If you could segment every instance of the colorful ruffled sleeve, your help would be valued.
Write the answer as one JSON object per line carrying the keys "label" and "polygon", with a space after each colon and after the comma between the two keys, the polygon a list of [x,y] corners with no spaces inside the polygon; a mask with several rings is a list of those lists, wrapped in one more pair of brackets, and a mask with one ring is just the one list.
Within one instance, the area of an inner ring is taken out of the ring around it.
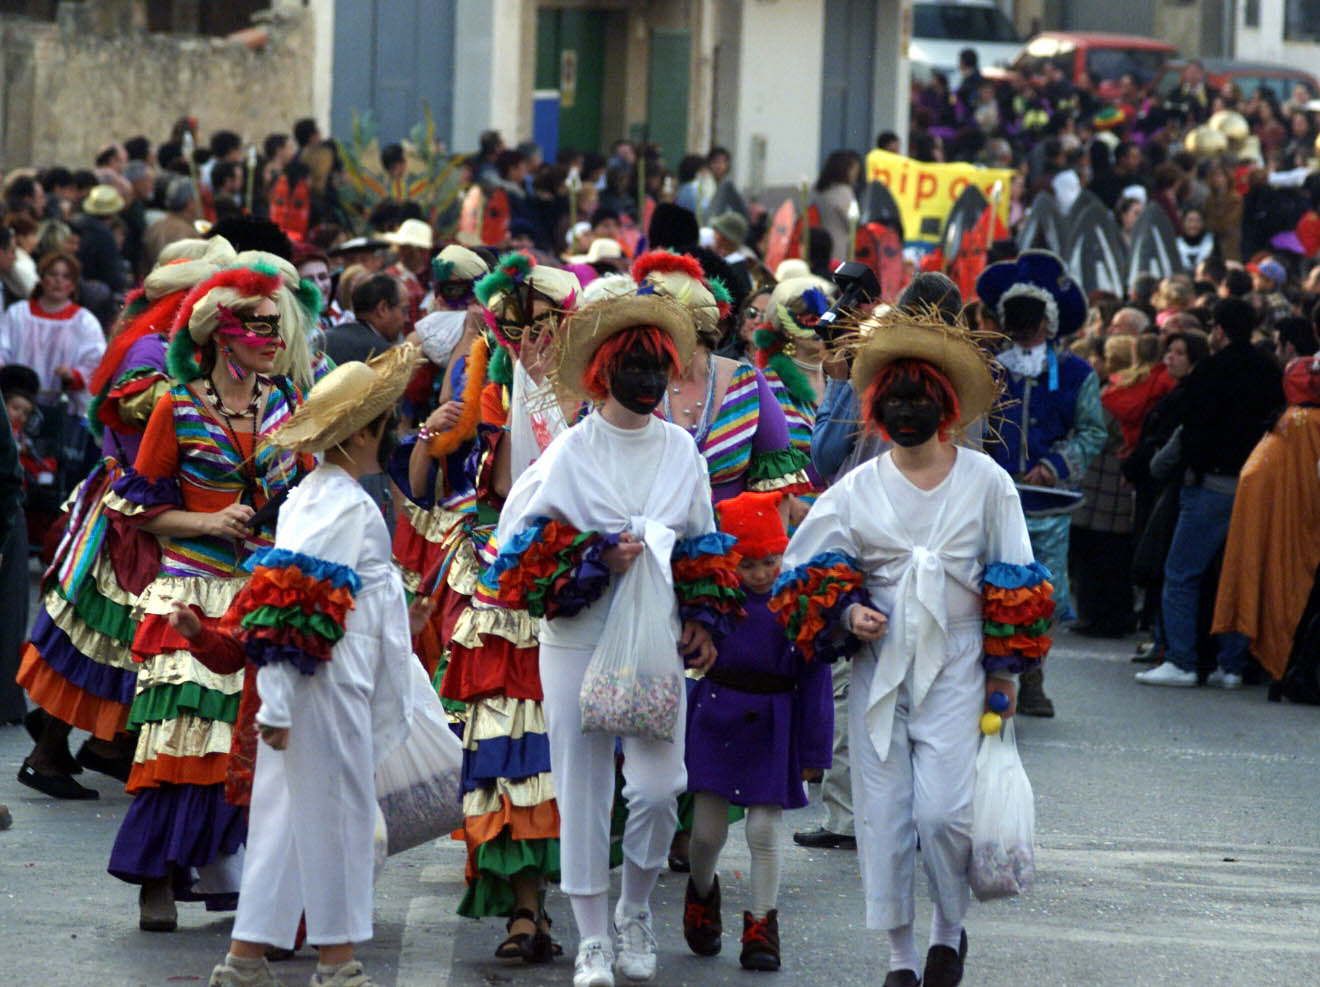
{"label": "colorful ruffled sleeve", "polygon": [[716,637],[724,636],[733,629],[735,621],[742,616],[745,596],[737,570],[738,557],[734,550],[736,538],[716,531],[695,537],[679,539],[670,558],[681,621],[697,621]]}
{"label": "colorful ruffled sleeve", "polygon": [[843,622],[849,607],[855,604],[874,607],[865,583],[865,575],[856,559],[840,551],[827,551],[814,556],[807,562],[784,571],[776,581],[769,605],[806,661],[832,662],[849,656],[861,647],[862,642],[844,628]]}
{"label": "colorful ruffled sleeve", "polygon": [[306,676],[314,674],[322,662],[330,661],[333,647],[344,637],[347,616],[362,585],[356,573],[345,565],[281,548],[257,550],[245,565],[253,574],[232,607],[242,615],[240,635],[248,658],[259,667],[285,661]]}
{"label": "colorful ruffled sleeve", "polygon": [[1050,571],[1037,561],[1024,565],[993,562],[987,566],[983,582],[985,651],[983,666],[988,674],[1014,674],[1023,672],[1043,661],[1052,643],[1048,634],[1054,609],[1053,590]]}
{"label": "colorful ruffled sleeve", "polygon": [[178,442],[174,427],[173,399],[167,398],[156,405],[147,426],[134,466],[113,484],[106,498],[106,510],[120,519],[137,525],[170,510],[183,510],[183,498],[178,479]]}
{"label": "colorful ruffled sleeve", "polygon": [[525,610],[537,618],[573,617],[599,599],[608,586],[610,574],[602,559],[603,552],[618,542],[618,537],[579,531],[568,524],[545,517],[537,517],[499,548],[497,557],[482,576],[481,585],[486,594],[510,609]]}

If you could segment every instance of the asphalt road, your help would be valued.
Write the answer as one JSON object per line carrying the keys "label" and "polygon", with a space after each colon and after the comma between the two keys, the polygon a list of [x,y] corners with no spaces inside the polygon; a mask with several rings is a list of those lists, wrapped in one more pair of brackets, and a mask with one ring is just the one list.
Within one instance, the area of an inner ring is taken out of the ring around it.
{"label": "asphalt road", "polygon": [[[1236,692],[1154,689],[1133,684],[1129,643],[1099,645],[1062,635],[1051,662],[1047,685],[1060,711],[1056,720],[1020,720],[1019,743],[1038,798],[1037,887],[1023,898],[973,906],[967,925],[971,944],[965,984],[991,987],[1129,987],[1237,987],[1244,984],[1320,985],[1320,709],[1267,704],[1261,688]],[[34,795],[13,780],[28,746],[21,728],[0,728],[0,800],[13,811],[14,827],[0,834],[0,950],[7,984],[148,986],[203,982],[225,948],[230,919],[182,904],[178,933],[154,936],[137,931],[136,891],[105,874],[108,851],[129,800],[110,779],[92,775],[100,801],[61,804]],[[376,890],[376,939],[360,952],[378,984],[418,987],[571,984],[571,959],[541,968],[503,965],[491,957],[503,925],[458,919],[453,912],[462,888],[462,851],[445,841],[409,851],[390,860]],[[763,981],[783,985],[880,985],[888,961],[884,936],[864,929],[855,854],[844,851],[809,852],[792,845],[787,832],[780,910],[786,967]],[[655,900],[661,956],[658,983],[672,985],[748,984],[754,978],[737,967],[737,936],[726,931],[724,953],[712,961],[691,956],[681,940],[682,876],[664,874]],[[726,930],[733,929],[748,892],[741,826],[734,827],[722,866]],[[549,905],[571,958],[575,941],[567,902],[555,891]],[[306,983],[314,962],[308,954],[277,968],[289,985]],[[787,816],[788,829],[814,826],[821,812],[815,805]],[[923,948],[930,910],[922,906],[916,927]]]}

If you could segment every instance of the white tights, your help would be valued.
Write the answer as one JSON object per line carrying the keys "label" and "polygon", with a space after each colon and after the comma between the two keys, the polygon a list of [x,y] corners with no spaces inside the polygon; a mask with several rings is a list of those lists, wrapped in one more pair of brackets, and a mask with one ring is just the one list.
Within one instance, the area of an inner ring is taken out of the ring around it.
{"label": "white tights", "polygon": [[[756,805],[746,809],[745,833],[751,857],[751,913],[760,919],[776,907],[780,880],[781,860],[780,833],[783,809],[776,805]],[[705,792],[694,794],[694,812],[689,851],[692,878],[697,891],[704,897],[708,895],[714,881],[719,855],[727,840],[729,802],[721,796]]]}

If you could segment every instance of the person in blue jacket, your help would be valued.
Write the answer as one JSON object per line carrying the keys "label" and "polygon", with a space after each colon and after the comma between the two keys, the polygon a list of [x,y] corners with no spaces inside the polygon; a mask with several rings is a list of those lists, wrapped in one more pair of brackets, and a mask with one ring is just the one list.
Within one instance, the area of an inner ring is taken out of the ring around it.
{"label": "person in blue jacket", "polygon": [[[1067,574],[1070,514],[1083,500],[1078,490],[1090,462],[1104,447],[1107,435],[1099,394],[1100,379],[1086,361],[1056,347],[1056,339],[1078,331],[1086,320],[1087,304],[1082,290],[1058,257],[1046,250],[1026,250],[1015,260],[992,264],[977,278],[977,297],[996,314],[1010,344],[997,357],[1005,373],[1005,391],[991,416],[984,449],[1014,478],[1019,490],[1035,556],[1052,571],[1057,621],[1071,620],[1072,609]],[[1054,716],[1053,704],[1043,691],[1043,671],[1037,669],[1022,678],[1018,710],[1025,715]]]}

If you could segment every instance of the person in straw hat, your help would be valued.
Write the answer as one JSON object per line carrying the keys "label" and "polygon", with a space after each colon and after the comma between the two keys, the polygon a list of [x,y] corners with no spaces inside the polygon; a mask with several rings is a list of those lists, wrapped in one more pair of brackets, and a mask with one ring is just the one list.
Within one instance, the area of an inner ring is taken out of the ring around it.
{"label": "person in straw hat", "polygon": [[[134,797],[116,838],[108,870],[123,880],[141,885],[139,925],[146,931],[173,931],[176,926],[175,892],[197,897],[230,896],[237,890],[236,856],[246,834],[242,812],[224,799],[241,672],[217,677],[200,668],[188,643],[167,622],[174,603],[184,603],[212,624],[219,619],[247,580],[243,565],[253,552],[272,543],[268,529],[253,525],[254,514],[292,485],[310,462],[269,444],[270,435],[288,419],[300,397],[293,385],[273,373],[289,333],[304,331],[281,318],[282,277],[276,268],[260,265],[227,267],[189,291],[179,308],[165,362],[174,385],[152,411],[132,470],[113,483],[104,506],[112,524],[139,528],[160,541],[156,570],[136,601],[131,651],[138,668],[128,723],[139,735],[127,789]],[[204,876],[205,893],[192,889],[194,868]]]}
{"label": "person in straw hat", "polygon": [[[947,325],[933,309],[925,314],[896,309],[864,321],[851,373],[867,426],[889,439],[893,448],[847,473],[819,498],[786,550],[771,606],[806,659],[821,661],[851,656],[850,751],[856,821],[868,928],[888,931],[891,955],[885,987],[951,987],[960,981],[967,945],[963,924],[969,893],[970,833],[979,719],[993,692],[1004,693],[1012,716],[1016,675],[1040,660],[1049,644],[1037,623],[1053,610],[1047,571],[1035,563],[1017,491],[1007,473],[986,455],[954,444],[958,431],[989,412],[1000,390],[980,340],[959,325]],[[914,933],[914,869],[917,841],[935,901],[929,952],[920,979]]]}
{"label": "person in straw hat", "polygon": [[[412,699],[409,615],[401,580],[392,564],[389,529],[359,479],[380,471],[390,452],[395,406],[417,364],[418,349],[405,344],[364,363],[349,362],[331,371],[293,416],[268,438],[270,446],[293,455],[321,455],[321,463],[293,490],[280,510],[276,541],[250,558],[251,577],[228,613],[256,677],[258,743],[240,897],[228,954],[212,971],[210,987],[272,987],[277,984],[266,963],[267,947],[293,948],[301,914],[305,916],[308,941],[320,951],[314,987],[370,987],[372,982],[354,956],[354,944],[372,938],[374,829],[377,816],[374,768],[407,737]],[[176,605],[170,625],[192,642],[204,636],[202,624],[188,608]]]}
{"label": "person in straw hat", "polygon": [[[559,437],[513,485],[502,511],[494,545],[499,554],[482,581],[502,602],[540,616],[540,671],[551,763],[561,820],[561,888],[569,895],[580,936],[574,987],[612,987],[615,956],[621,974],[636,981],[655,978],[656,948],[649,901],[676,825],[676,801],[685,784],[683,661],[704,670],[716,657],[711,633],[722,631],[742,605],[730,538],[716,533],[705,462],[686,431],[655,416],[669,379],[690,360],[696,335],[690,311],[676,301],[650,293],[608,299],[575,312],[563,328],[556,380],[562,393],[599,402],[598,410]],[[623,837],[623,890],[613,918],[618,942],[609,938],[609,842],[616,736],[623,736],[624,796],[630,809]],[[555,570],[566,574],[547,585],[543,577]]]}

